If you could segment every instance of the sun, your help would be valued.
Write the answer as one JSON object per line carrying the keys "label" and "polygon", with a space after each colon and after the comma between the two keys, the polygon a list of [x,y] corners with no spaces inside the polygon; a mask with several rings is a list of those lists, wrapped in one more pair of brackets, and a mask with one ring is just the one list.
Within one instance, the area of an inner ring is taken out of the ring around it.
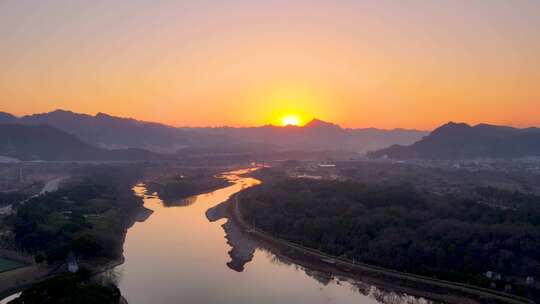
{"label": "sun", "polygon": [[282,126],[299,126],[300,124],[300,118],[296,115],[287,115],[281,118],[281,122]]}

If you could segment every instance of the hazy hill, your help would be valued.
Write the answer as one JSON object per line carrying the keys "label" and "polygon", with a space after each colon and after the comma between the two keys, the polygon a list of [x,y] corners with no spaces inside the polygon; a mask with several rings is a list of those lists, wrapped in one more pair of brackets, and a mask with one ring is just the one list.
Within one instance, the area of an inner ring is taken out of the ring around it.
{"label": "hazy hill", "polygon": [[45,125],[39,125],[33,126],[14,124],[0,123],[0,155],[21,160],[44,160],[53,161],[76,160],[143,160],[164,159],[162,155],[139,149],[124,149],[111,151],[92,146],[83,142],[74,136],[66,133],[54,127]]}
{"label": "hazy hill", "polygon": [[521,129],[504,126],[499,126],[484,124],[473,126],[463,123],[456,123],[450,122],[434,130],[430,135],[425,137],[421,140],[409,146],[404,146],[396,145],[369,154],[372,157],[382,157],[386,156],[393,159],[460,159],[483,158],[513,158],[533,156],[540,156],[540,129],[536,128]]}
{"label": "hazy hill", "polygon": [[284,127],[269,125],[259,127],[239,128],[224,127],[216,128],[199,128],[199,130],[213,134],[230,137],[235,140],[258,144],[264,144],[271,145],[281,150],[320,150],[341,151],[364,152],[389,146],[395,144],[410,144],[422,138],[427,132],[412,130],[394,129],[396,130],[383,130],[371,128],[365,129],[346,129],[335,124],[315,119],[302,127],[294,126],[286,126]]}
{"label": "hazy hill", "polygon": [[11,114],[5,112],[1,112],[0,110],[0,122],[5,123],[15,122],[17,119],[17,117]]}
{"label": "hazy hill", "polygon": [[268,151],[273,150],[291,150],[363,152],[383,148],[395,144],[410,144],[420,139],[426,132],[413,130],[347,129],[343,128],[338,125],[318,120],[314,120],[302,127],[291,126],[283,127],[269,125],[259,127],[237,128],[228,127],[208,128],[177,128],[157,123],[145,122],[127,118],[116,117],[101,113],[93,116],[61,110],[51,112],[24,116],[19,118],[6,113],[0,115],[0,121],[30,125],[39,125],[44,124],[53,126],[75,136],[85,142],[104,148],[111,149],[132,147],[150,150],[156,152],[173,153],[179,150],[224,153]]}
{"label": "hazy hill", "polygon": [[175,128],[155,123],[143,122],[128,118],[121,118],[99,113],[94,116],[85,114],[80,114],[68,111],[61,110],[57,110],[52,112],[25,116],[18,119],[19,123],[36,125],[43,124],[50,125],[76,136],[83,141],[94,144],[108,149],[125,148],[129,147],[146,149],[158,152],[174,152],[178,149],[192,144],[192,139],[187,132],[183,132]]}

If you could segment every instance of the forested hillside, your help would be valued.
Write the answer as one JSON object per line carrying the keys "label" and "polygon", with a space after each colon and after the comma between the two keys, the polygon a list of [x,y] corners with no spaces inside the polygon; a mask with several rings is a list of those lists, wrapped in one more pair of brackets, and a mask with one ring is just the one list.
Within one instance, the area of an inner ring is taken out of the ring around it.
{"label": "forested hillside", "polygon": [[514,293],[529,293],[524,286],[526,277],[540,277],[540,211],[538,207],[540,197],[524,200],[520,197],[521,205],[513,210],[488,207],[471,200],[454,199],[450,197],[436,197],[420,193],[409,185],[386,186],[366,185],[353,182],[346,182],[300,179],[285,179],[264,184],[247,190],[241,196],[241,209],[248,221],[264,231],[281,238],[337,256],[407,272],[490,287],[491,282],[484,275],[488,270],[502,275],[502,282],[496,282],[496,288],[500,289],[507,284],[512,284]]}

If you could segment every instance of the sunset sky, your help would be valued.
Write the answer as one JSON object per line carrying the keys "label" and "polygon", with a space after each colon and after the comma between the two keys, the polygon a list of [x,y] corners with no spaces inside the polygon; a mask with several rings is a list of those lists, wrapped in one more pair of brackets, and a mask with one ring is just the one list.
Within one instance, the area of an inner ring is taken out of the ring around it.
{"label": "sunset sky", "polygon": [[367,1],[355,0],[331,1],[301,0],[289,1],[218,0],[178,1],[48,1],[0,0],[0,110],[20,115],[53,110],[59,108],[93,114],[100,112],[181,126],[233,125],[240,126],[278,123],[283,115],[296,114],[304,122],[314,117],[352,127],[409,128],[430,129],[449,120],[473,123],[484,122],[519,126],[540,125],[540,1],[500,0]]}

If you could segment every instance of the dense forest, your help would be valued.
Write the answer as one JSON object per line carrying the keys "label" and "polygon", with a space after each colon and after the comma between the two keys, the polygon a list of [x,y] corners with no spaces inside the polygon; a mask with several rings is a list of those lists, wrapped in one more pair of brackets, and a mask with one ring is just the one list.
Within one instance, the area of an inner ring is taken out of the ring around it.
{"label": "dense forest", "polygon": [[137,167],[119,167],[97,166],[81,169],[80,175],[57,191],[33,198],[17,207],[17,213],[7,220],[13,224],[15,246],[22,250],[45,257],[48,261],[63,260],[71,250],[81,258],[107,257],[113,258],[121,254],[123,239],[123,233],[132,220],[133,214],[142,204],[141,200],[133,195],[131,188],[138,171]]}
{"label": "dense forest", "polygon": [[[241,210],[248,222],[272,235],[337,256],[357,261],[422,275],[504,289],[510,285],[514,293],[525,294],[532,292],[532,288],[526,287],[526,277],[540,278],[540,213],[538,196],[482,189],[478,191],[490,197],[515,195],[520,207],[500,208],[487,206],[476,201],[447,196],[434,196],[419,192],[412,185],[371,185],[354,182],[345,182],[325,180],[274,178],[261,185],[246,190],[241,196]],[[496,282],[489,280],[484,274],[489,271],[500,274],[502,278]]]}

